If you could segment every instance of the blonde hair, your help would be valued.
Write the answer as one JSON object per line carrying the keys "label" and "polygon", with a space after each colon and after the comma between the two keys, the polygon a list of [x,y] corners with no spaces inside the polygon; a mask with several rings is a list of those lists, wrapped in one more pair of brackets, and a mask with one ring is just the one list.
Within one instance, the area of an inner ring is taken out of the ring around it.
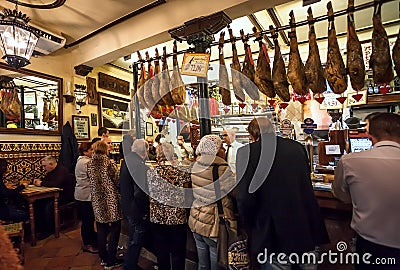
{"label": "blonde hair", "polygon": [[95,142],[92,146],[93,149],[95,154],[107,154],[108,150],[108,148],[107,144],[103,141],[99,141]]}

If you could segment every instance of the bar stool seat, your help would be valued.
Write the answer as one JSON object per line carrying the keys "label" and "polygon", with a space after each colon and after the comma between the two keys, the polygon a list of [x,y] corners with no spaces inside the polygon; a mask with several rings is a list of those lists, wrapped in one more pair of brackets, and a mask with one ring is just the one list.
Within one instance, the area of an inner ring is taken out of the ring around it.
{"label": "bar stool seat", "polygon": [[17,244],[17,248],[20,250],[17,252],[20,259],[21,264],[24,264],[24,226],[23,222],[18,222],[14,223],[9,221],[4,221],[0,220],[0,224],[4,227],[7,234],[10,238],[12,241],[12,238],[20,238],[19,241],[20,241],[18,246]]}

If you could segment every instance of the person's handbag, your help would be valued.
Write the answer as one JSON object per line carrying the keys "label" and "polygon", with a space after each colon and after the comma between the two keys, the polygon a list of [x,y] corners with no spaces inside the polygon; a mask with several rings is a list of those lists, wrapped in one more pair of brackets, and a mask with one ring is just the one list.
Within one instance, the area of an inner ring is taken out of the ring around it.
{"label": "person's handbag", "polygon": [[225,216],[223,207],[222,202],[220,187],[218,180],[218,166],[214,165],[213,168],[213,180],[216,196],[218,198],[220,198],[217,202],[218,213],[219,217],[219,226],[217,243],[217,247],[218,265],[220,269],[243,270],[249,269],[249,263],[247,249],[247,239],[238,236],[237,229],[237,222],[234,220],[230,220]]}

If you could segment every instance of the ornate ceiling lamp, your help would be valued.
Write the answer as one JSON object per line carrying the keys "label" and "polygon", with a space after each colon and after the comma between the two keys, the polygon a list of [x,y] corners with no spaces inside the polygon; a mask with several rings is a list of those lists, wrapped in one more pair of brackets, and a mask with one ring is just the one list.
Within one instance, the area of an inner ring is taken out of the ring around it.
{"label": "ornate ceiling lamp", "polygon": [[14,10],[4,9],[0,17],[0,46],[3,56],[2,58],[11,66],[16,69],[23,67],[31,63],[29,60],[31,57],[40,35],[28,25],[30,18],[18,10],[18,1],[16,1],[16,6]]}

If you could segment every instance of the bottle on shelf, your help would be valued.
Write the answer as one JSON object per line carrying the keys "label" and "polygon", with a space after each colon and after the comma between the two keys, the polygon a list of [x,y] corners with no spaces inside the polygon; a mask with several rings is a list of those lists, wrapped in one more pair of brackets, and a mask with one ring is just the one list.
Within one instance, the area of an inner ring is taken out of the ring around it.
{"label": "bottle on shelf", "polygon": [[374,87],[374,94],[379,94],[380,93],[379,89],[379,85],[375,84]]}
{"label": "bottle on shelf", "polygon": [[374,88],[371,81],[369,81],[368,88],[368,94],[370,95],[374,93]]}

